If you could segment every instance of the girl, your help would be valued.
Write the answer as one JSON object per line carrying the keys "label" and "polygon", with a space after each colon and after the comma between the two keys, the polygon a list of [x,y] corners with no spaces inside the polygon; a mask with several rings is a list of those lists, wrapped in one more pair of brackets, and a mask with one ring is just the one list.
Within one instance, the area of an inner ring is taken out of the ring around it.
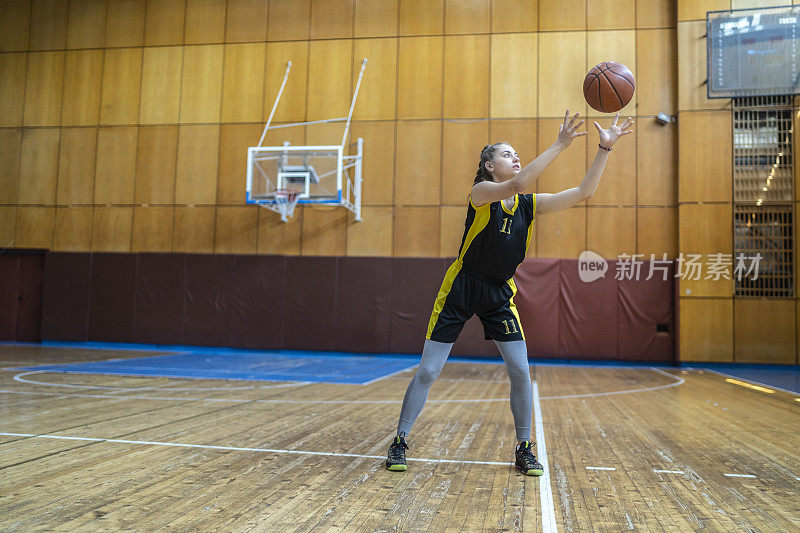
{"label": "girl", "polygon": [[483,325],[486,339],[494,340],[505,363],[511,383],[510,404],[516,428],[516,467],[527,475],[543,475],[543,468],[533,453],[531,444],[532,392],[525,340],[513,298],[517,291],[512,277],[529,248],[535,213],[549,213],[568,208],[592,196],[597,187],[613,145],[620,137],[632,133],[633,120],[629,118],[618,125],[619,113],[607,130],[594,123],[599,133],[598,151],[590,168],[579,186],[553,194],[524,194],[549,164],[578,137],[587,133],[577,131],[583,123],[576,114],[570,119],[568,109],[555,143],[526,167],[521,168],[519,156],[509,144],[501,142],[485,146],[482,150],[475,180],[470,194],[464,233],[458,257],[447,271],[430,318],[420,365],[405,393],[395,438],[389,448],[386,466],[391,471],[406,471],[405,449],[409,449],[406,439],[427,398],[430,387],[439,374],[464,324],[473,314],[477,314]]}

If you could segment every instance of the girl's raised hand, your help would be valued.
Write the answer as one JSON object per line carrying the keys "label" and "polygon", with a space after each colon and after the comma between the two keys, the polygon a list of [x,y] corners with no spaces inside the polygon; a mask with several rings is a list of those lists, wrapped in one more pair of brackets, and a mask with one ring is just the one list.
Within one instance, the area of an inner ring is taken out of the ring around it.
{"label": "girl's raised hand", "polygon": [[577,112],[570,120],[569,115],[569,110],[566,110],[564,120],[560,127],[557,142],[562,148],[568,147],[572,142],[574,138],[588,134],[585,132],[578,132],[578,130],[584,121],[582,119],[576,123],[575,122],[579,115]]}
{"label": "girl's raised hand", "polygon": [[596,121],[594,124],[599,133],[599,141],[601,146],[605,148],[611,148],[614,143],[621,137],[628,134],[633,133],[633,129],[627,129],[633,125],[634,121],[630,116],[623,123],[618,125],[619,113],[617,113],[611,125],[608,129],[603,129]]}

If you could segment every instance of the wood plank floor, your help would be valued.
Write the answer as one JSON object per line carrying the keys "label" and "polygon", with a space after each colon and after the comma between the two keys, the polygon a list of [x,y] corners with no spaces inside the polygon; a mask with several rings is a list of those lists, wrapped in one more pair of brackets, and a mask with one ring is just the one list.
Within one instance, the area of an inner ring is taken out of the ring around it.
{"label": "wood plank floor", "polygon": [[[513,467],[514,429],[508,402],[509,385],[502,365],[448,362],[411,434],[408,472],[386,472],[382,459],[394,430],[402,397],[413,370],[366,385],[307,384],[24,372],[10,367],[154,355],[136,352],[0,345],[0,531],[178,530],[183,531],[542,531],[548,510],[542,508],[541,479],[520,475]],[[672,368],[534,365],[531,371],[538,385],[546,447],[555,521],[559,531],[800,531],[800,400],[778,389],[771,394],[741,386],[716,373]]]}

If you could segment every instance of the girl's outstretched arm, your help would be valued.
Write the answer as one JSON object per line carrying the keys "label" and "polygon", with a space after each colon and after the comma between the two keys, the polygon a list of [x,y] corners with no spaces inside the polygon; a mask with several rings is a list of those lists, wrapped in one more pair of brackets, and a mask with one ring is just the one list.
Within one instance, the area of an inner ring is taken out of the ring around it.
{"label": "girl's outstretched arm", "polygon": [[602,129],[597,122],[593,123],[598,130],[600,141],[597,154],[590,168],[579,186],[552,194],[539,192],[536,196],[536,212],[541,213],[548,213],[568,208],[592,196],[597,188],[612,146],[620,137],[632,133],[634,129],[626,129],[633,125],[633,119],[629,117],[621,124],[617,125],[619,114],[617,114],[611,126],[607,129]]}

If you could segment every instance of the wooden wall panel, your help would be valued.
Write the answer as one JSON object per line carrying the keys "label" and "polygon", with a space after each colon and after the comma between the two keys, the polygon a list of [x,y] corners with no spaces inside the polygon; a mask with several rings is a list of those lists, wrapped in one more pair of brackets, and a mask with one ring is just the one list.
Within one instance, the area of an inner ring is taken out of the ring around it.
{"label": "wooden wall panel", "polygon": [[184,43],[189,44],[218,43],[225,41],[226,11],[226,0],[187,0]]}
{"label": "wooden wall panel", "polygon": [[53,237],[54,211],[54,207],[21,207],[17,207],[16,230],[14,246],[18,248],[24,248],[47,249],[51,248]]}
{"label": "wooden wall panel", "polygon": [[544,1],[540,2],[539,9],[539,30],[543,32],[570,30],[586,30],[586,16],[587,0],[562,0],[557,2]]}
{"label": "wooden wall panel", "polygon": [[140,127],[138,138],[134,203],[142,204],[170,204],[174,202],[175,188],[175,176],[178,130],[178,126],[154,126],[150,127]]}
{"label": "wooden wall panel", "polygon": [[178,135],[177,168],[175,192],[175,202],[179,204],[211,204],[216,203],[220,127],[216,125],[198,125],[196,126],[181,126]]}
{"label": "wooden wall panel", "polygon": [[437,205],[430,207],[395,207],[394,242],[394,257],[437,257],[439,253],[439,239],[431,237],[439,235],[439,213],[440,209]]}
{"label": "wooden wall panel", "polygon": [[398,15],[399,9],[398,4],[400,0],[355,0],[354,25],[354,35],[356,38],[371,37],[383,37],[396,35],[398,30]]}
{"label": "wooden wall panel", "polygon": [[61,121],[62,126],[98,125],[99,118],[103,60],[103,50],[98,50],[67,51],[65,60],[63,98]]}
{"label": "wooden wall panel", "polygon": [[143,57],[140,111],[139,118],[140,124],[173,124],[178,122],[181,87],[181,73],[183,57],[183,47],[149,47],[144,49]]}
{"label": "wooden wall panel", "polygon": [[687,110],[713,109],[730,108],[730,99],[708,99],[706,82],[707,76],[707,41],[705,37],[706,29],[704,12],[702,21],[679,23],[677,27],[678,67],[678,109],[682,111]]}
{"label": "wooden wall panel", "polygon": [[538,45],[538,33],[526,33],[524,34],[491,35],[491,66],[489,82],[490,86],[490,113],[492,117],[534,117],[538,115],[538,97],[537,88],[538,56],[536,52]]}
{"label": "wooden wall panel", "polygon": [[636,157],[638,197],[637,201],[639,205],[673,205],[677,203],[678,191],[677,166],[678,162],[677,141],[678,130],[675,124],[670,124],[662,126],[654,120],[641,119],[636,125],[637,151]]}
{"label": "wooden wall panel", "polygon": [[[705,279],[707,275],[707,266],[711,261],[708,254],[732,254],[732,208],[730,204],[709,204],[703,205],[688,204],[679,206],[679,252],[686,254],[695,254],[703,256],[698,260],[703,266],[698,280],[689,279],[689,269],[684,270],[687,276],[682,276],[680,282],[681,296],[717,296],[728,297],[733,295],[733,281],[729,279]],[[729,276],[733,275],[731,267]]]}
{"label": "wooden wall panel", "polygon": [[91,250],[93,207],[72,207],[68,206],[55,208],[55,224],[52,250],[56,251],[87,252]]}
{"label": "wooden wall panel", "polygon": [[107,11],[105,47],[142,46],[144,41],[146,2],[139,0],[107,0],[108,6]]}
{"label": "wooden wall panel", "polygon": [[59,125],[61,120],[64,56],[64,52],[43,52],[28,54],[28,64],[25,91],[24,126],[52,126]]}
{"label": "wooden wall panel", "polygon": [[440,182],[442,143],[442,124],[437,121],[414,121],[412,122],[398,122],[397,129],[395,187],[396,187],[395,200],[396,205],[438,205],[440,201]]}
{"label": "wooden wall panel", "polygon": [[[490,122],[490,133],[489,142],[494,143],[502,141],[510,143],[518,153],[523,167],[531,162],[539,155],[538,136],[538,123],[537,119],[518,119],[516,120],[494,120]],[[478,154],[473,154],[474,164],[477,170]],[[525,192],[534,192],[535,186],[530,190]],[[553,137],[551,144],[556,140]]]}
{"label": "wooden wall panel", "polygon": [[635,27],[636,23],[636,7],[635,0],[588,0],[587,5],[587,29],[592,30],[631,29]]}
{"label": "wooden wall panel", "polygon": [[466,206],[442,206],[440,212],[440,228],[439,257],[457,257],[465,229],[465,223],[467,210]]}
{"label": "wooden wall panel", "polygon": [[56,203],[60,205],[85,204],[91,204],[93,199],[97,137],[97,128],[62,128],[61,132],[58,165],[58,178]]}
{"label": "wooden wall panel", "polygon": [[6,0],[3,4],[3,17],[0,17],[0,52],[15,51],[26,51],[28,47],[31,2],[28,0]]}
{"label": "wooden wall panel", "polygon": [[399,35],[441,35],[444,30],[444,0],[402,0],[400,3],[399,16]]}
{"label": "wooden wall panel", "polygon": [[301,208],[296,210],[294,215],[287,223],[282,222],[278,214],[264,209],[259,209],[257,254],[266,254],[300,255],[302,225],[304,210]]}
{"label": "wooden wall panel", "polygon": [[354,119],[393,119],[396,115],[397,57],[397,39],[359,39],[354,41],[353,64],[353,76],[352,87],[355,87],[363,58],[369,58],[362,80],[354,113]]}
{"label": "wooden wall panel", "polygon": [[[554,193],[577,186],[585,175],[588,163],[586,159],[587,149],[587,136],[576,138],[569,147],[556,158],[539,177],[536,190],[539,192]],[[555,142],[558,135],[559,127],[563,120],[563,115],[561,119],[538,119],[538,137],[539,145],[537,153],[541,154]],[[586,124],[581,127],[586,129]]]}
{"label": "wooden wall panel", "polygon": [[310,39],[352,38],[353,34],[354,0],[312,0],[311,5],[311,10]]}
{"label": "wooden wall panel", "polygon": [[[634,133],[622,138],[615,143],[613,151],[609,156],[601,180],[594,194],[588,201],[588,205],[635,205],[637,201],[637,166],[636,162],[637,150],[637,129],[634,127]],[[599,151],[597,129],[591,124],[588,138],[586,142],[587,148],[586,162],[590,167]],[[602,127],[608,127],[612,121],[607,118],[598,120]],[[575,184],[577,185],[583,177],[582,175]]]}
{"label": "wooden wall panel", "polygon": [[199,123],[220,122],[221,98],[223,71],[223,45],[205,45],[203,46],[187,46],[184,50],[183,71],[181,88],[180,123]]}
{"label": "wooden wall panel", "polygon": [[[781,0],[731,0],[731,9],[735,10],[781,6],[788,5],[788,2]],[[796,0],[792,0],[792,4],[797,4]]]}
{"label": "wooden wall panel", "polygon": [[347,116],[350,104],[351,92],[352,40],[334,40],[332,41],[311,41],[309,49],[308,96],[308,120],[319,120],[331,118],[338,118]]}
{"label": "wooden wall panel", "polygon": [[796,306],[794,300],[738,299],[734,301],[734,362],[742,363],[796,364]]}
{"label": "wooden wall panel", "polygon": [[0,127],[13,127],[22,125],[26,87],[25,86],[28,55],[23,53],[5,53],[0,55]]}
{"label": "wooden wall panel", "polygon": [[29,50],[43,50],[64,49],[66,43],[68,12],[68,0],[31,0]]}
{"label": "wooden wall panel", "polygon": [[137,207],[134,210],[132,245],[132,252],[170,252],[172,245],[172,231],[174,211],[174,207],[170,206],[152,207]]}
{"label": "wooden wall panel", "polygon": [[439,37],[414,37],[399,39],[398,98],[398,118],[440,118],[442,113],[442,97],[443,39]]}
{"label": "wooden wall panel", "polygon": [[445,0],[445,34],[461,34],[488,33],[490,30],[490,17],[491,0]]}
{"label": "wooden wall panel", "polygon": [[673,115],[677,113],[677,62],[676,33],[674,29],[654,29],[652,30],[639,30],[636,35],[636,63],[637,67],[636,90],[638,105],[636,112],[639,116],[644,115],[656,115],[661,112]]}
{"label": "wooden wall panel", "polygon": [[[15,245],[16,217],[17,206],[0,206],[0,241],[3,247],[11,247]],[[391,250],[389,254],[391,256]]]}
{"label": "wooden wall panel", "polygon": [[539,67],[538,84],[539,104],[538,108],[540,117],[562,117],[567,109],[572,113],[578,112],[585,117],[587,108],[582,92],[582,81],[586,74],[586,33],[582,32],[555,32],[539,34]]}
{"label": "wooden wall panel", "polygon": [[185,21],[186,0],[147,0],[144,42],[146,46],[169,45],[176,45],[183,44]]}
{"label": "wooden wall panel", "polygon": [[695,361],[702,362],[733,362],[733,301],[729,299],[709,299],[681,298],[678,304],[680,319],[680,333],[679,337],[680,349],[680,361],[685,362]]}
{"label": "wooden wall panel", "polygon": [[18,204],[42,204],[51,205],[55,203],[56,196],[55,191],[58,166],[58,157],[60,133],[59,129],[24,129],[22,136],[20,167],[20,175],[18,187]]}
{"label": "wooden wall panel", "polygon": [[731,0],[703,0],[698,2],[697,0],[677,0],[677,18],[678,22],[693,20],[701,20],[705,21],[707,11],[727,10],[731,8]]}
{"label": "wooden wall panel", "polygon": [[491,30],[493,33],[502,32],[535,32],[538,28],[538,0],[494,0],[492,3],[492,26]]}
{"label": "wooden wall panel", "polygon": [[685,113],[680,114],[679,155],[679,202],[732,201],[732,167],[731,112],[726,110]]}
{"label": "wooden wall panel", "polygon": [[138,122],[141,78],[142,54],[142,49],[114,49],[105,51],[104,60],[100,115],[100,124],[107,125],[134,124]]}
{"label": "wooden wall panel", "polygon": [[[579,82],[573,85],[578,85],[582,95],[582,84],[587,71],[599,63],[610,60],[626,65],[637,79],[636,42],[636,33],[634,29],[625,31],[595,31],[587,32],[587,60],[584,73],[578,78]],[[618,112],[623,116],[636,115],[637,109],[638,91],[635,91],[631,101]],[[608,114],[601,113],[587,106],[586,110],[589,116],[600,117],[608,117]]]}
{"label": "wooden wall panel", "polygon": [[250,124],[246,125],[223,125],[220,130],[219,169],[217,188],[217,204],[245,204],[246,177],[247,167],[246,160],[247,148],[257,144],[262,131],[262,124]]}
{"label": "wooden wall panel", "polygon": [[[442,143],[442,177],[441,204],[465,206],[475,178],[481,151],[485,145],[491,142],[489,138],[489,125],[487,121],[469,122],[449,122],[443,122]],[[428,172],[426,158],[422,158],[408,154],[406,164],[412,165],[405,172],[410,175],[416,171],[416,187],[424,187],[433,186],[428,181],[438,176],[438,169],[432,167]],[[428,154],[428,149],[419,146],[417,154]],[[432,166],[435,161],[431,159]]]}
{"label": "wooden wall panel", "polygon": [[358,122],[353,121],[351,125],[351,138],[354,142],[359,137],[364,138],[364,150],[362,166],[362,205],[393,205],[394,194],[395,144],[395,121],[380,121]]}
{"label": "wooden wall panel", "polygon": [[175,206],[174,211],[174,221],[172,239],[172,253],[212,253],[214,246],[215,207],[189,206]]}
{"label": "wooden wall panel", "polygon": [[133,207],[119,207],[94,207],[92,230],[92,251],[109,252],[130,252],[131,248]]}
{"label": "wooden wall panel", "polygon": [[485,118],[489,116],[489,106],[490,44],[489,37],[484,35],[476,36],[449,36],[445,38],[444,53],[445,60],[443,100],[443,110],[445,118]]}
{"label": "wooden wall panel", "polygon": [[266,40],[267,20],[267,13],[268,3],[261,0],[228,0],[226,23],[226,33],[225,38],[226,42],[249,42]]}
{"label": "wooden wall panel", "polygon": [[132,204],[134,197],[134,180],[137,152],[138,127],[111,127],[99,129],[97,139],[97,154],[94,199],[94,204]]}
{"label": "wooden wall panel", "polygon": [[[636,207],[600,207],[588,206],[587,211],[587,237],[586,241],[587,249],[591,250],[608,259],[615,259],[622,254],[636,254],[637,240],[636,234],[637,230]],[[561,212],[555,212],[552,216],[560,216]]]}
{"label": "wooden wall panel", "polygon": [[0,129],[0,204],[17,204],[18,185],[20,176],[20,162],[22,139],[22,129]]}
{"label": "wooden wall panel", "polygon": [[268,17],[267,38],[271,41],[294,40],[309,39],[311,0],[271,0],[269,4]]}
{"label": "wooden wall panel", "polygon": [[392,207],[377,207],[363,206],[362,211],[362,222],[356,222],[348,215],[346,241],[346,255],[351,256],[392,257],[394,212]]}
{"label": "wooden wall panel", "polygon": [[105,42],[107,11],[107,0],[70,0],[66,45],[67,49],[86,48],[100,48],[104,46]]}
{"label": "wooden wall panel", "polygon": [[307,71],[308,67],[308,42],[288,42],[286,43],[268,43],[265,82],[264,113],[263,120],[266,121],[272,108],[284,77],[288,60],[293,63],[280,102],[273,118],[274,122],[298,122],[306,120]]}
{"label": "wooden wall panel", "polygon": [[257,206],[239,206],[235,207],[218,207],[216,211],[215,253],[252,254],[256,253],[257,239],[258,210],[262,209]]}
{"label": "wooden wall panel", "polygon": [[587,209],[583,204],[568,209],[543,215],[537,214],[535,219],[536,231],[536,253],[538,257],[563,258],[577,258],[587,247]]}
{"label": "wooden wall panel", "polygon": [[344,124],[340,122],[338,123],[327,123],[311,124],[306,127],[305,141],[307,145],[337,145],[342,143],[342,139],[344,132]]}
{"label": "wooden wall panel", "polygon": [[675,0],[636,0],[636,22],[637,28],[674,28],[677,23],[677,13]]}
{"label": "wooden wall panel", "polygon": [[637,253],[645,254],[645,259],[650,259],[650,255],[654,253],[655,259],[661,260],[665,252],[668,259],[675,259],[678,255],[678,207],[653,207],[643,208],[639,207],[637,215]]}
{"label": "wooden wall panel", "polygon": [[348,216],[346,211],[340,208],[330,207],[304,207],[302,230],[301,255],[320,256],[334,256],[345,255],[346,246],[345,242],[346,234],[346,228]]}
{"label": "wooden wall panel", "polygon": [[222,122],[260,122],[263,114],[265,61],[266,47],[265,43],[254,43],[252,44],[233,44],[225,46],[224,76],[222,98]]}

